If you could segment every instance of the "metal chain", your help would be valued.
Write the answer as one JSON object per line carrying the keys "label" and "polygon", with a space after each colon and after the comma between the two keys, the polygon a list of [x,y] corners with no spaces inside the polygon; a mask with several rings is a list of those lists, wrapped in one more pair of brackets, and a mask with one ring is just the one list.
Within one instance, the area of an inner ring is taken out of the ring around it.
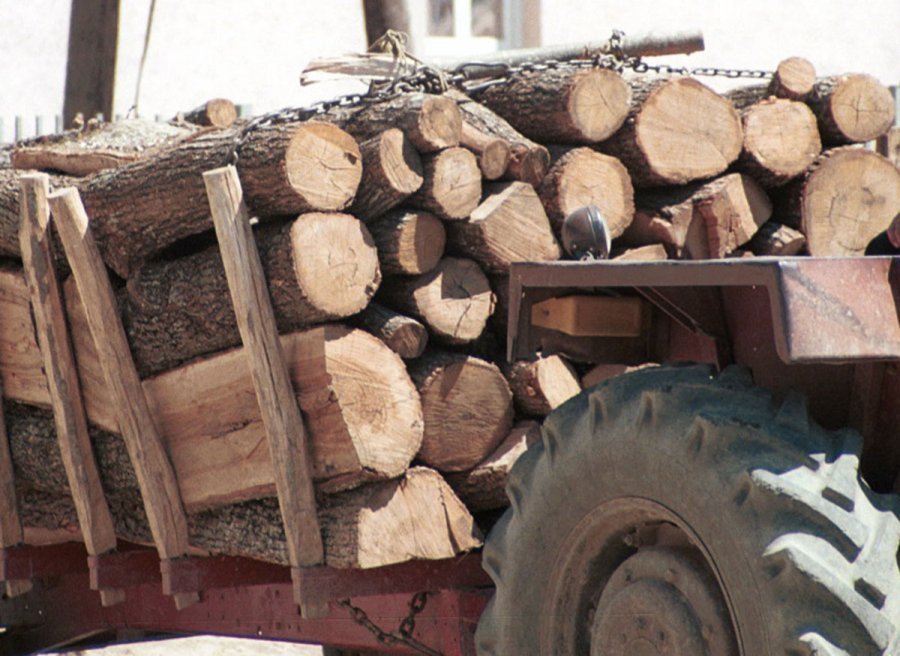
{"label": "metal chain", "polygon": [[416,616],[423,611],[427,603],[428,592],[419,592],[414,594],[409,603],[409,613],[400,623],[397,632],[387,632],[372,621],[364,610],[352,604],[349,599],[340,600],[336,603],[347,610],[352,620],[366,629],[373,634],[379,643],[390,646],[402,644],[421,654],[428,656],[442,656],[441,652],[435,651],[414,638],[413,634],[416,622]]}

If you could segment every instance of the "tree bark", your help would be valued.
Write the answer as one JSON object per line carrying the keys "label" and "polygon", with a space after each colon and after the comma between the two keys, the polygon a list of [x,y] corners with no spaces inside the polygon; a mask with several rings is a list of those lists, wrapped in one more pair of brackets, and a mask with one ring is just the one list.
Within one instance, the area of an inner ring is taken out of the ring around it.
{"label": "tree bark", "polygon": [[487,273],[507,273],[512,262],[521,261],[552,261],[561,258],[561,252],[538,196],[530,185],[519,181],[489,186],[485,200],[473,211],[468,219],[448,223],[448,235],[451,247],[457,254],[475,259]]}
{"label": "tree bark", "polygon": [[451,91],[446,95],[455,100],[458,105],[464,122],[484,134],[504,140],[510,145],[510,157],[505,178],[529,183],[536,187],[543,178],[550,164],[550,155],[546,147],[532,141],[517,131],[506,121],[484,106],[459,92]]}
{"label": "tree bark", "polygon": [[350,212],[365,222],[380,216],[401,203],[419,188],[423,182],[423,171],[421,159],[418,153],[400,130],[392,128],[360,144],[363,163],[363,172],[361,181]]}
{"label": "tree bark", "polygon": [[562,150],[538,188],[539,194],[555,232],[560,233],[564,219],[575,210],[590,205],[595,205],[606,220],[612,238],[620,236],[631,223],[634,213],[634,193],[630,177],[624,165],[616,158],[583,147]]}
{"label": "tree bark", "polygon": [[863,149],[847,146],[823,152],[802,177],[783,188],[778,199],[778,216],[786,224],[806,235],[808,254],[815,256],[843,256],[862,255],[870,241],[889,226],[900,207],[900,170],[890,162],[876,153]]}
{"label": "tree bark", "polygon": [[475,156],[465,148],[453,147],[423,158],[423,173],[424,181],[419,189],[408,201],[412,205],[430,211],[446,220],[458,220],[467,217],[478,205],[482,194],[481,173]]}
{"label": "tree bark", "polygon": [[821,151],[821,142],[815,117],[806,104],[784,99],[770,99],[750,106],[742,112],[743,150],[735,168],[753,176],[759,183],[768,188],[780,186],[803,173],[811,164]]}
{"label": "tree bark", "polygon": [[509,432],[513,417],[512,395],[505,379],[496,365],[471,356],[432,350],[410,364],[410,373],[421,395],[425,427],[422,445],[417,457],[427,464],[441,471],[463,471],[474,467],[492,452]]}
{"label": "tree bark", "polygon": [[799,57],[791,57],[779,62],[770,84],[758,84],[740,87],[728,91],[724,95],[731,100],[739,110],[743,109],[772,97],[798,101],[805,101],[812,92],[816,81],[816,73],[814,65],[806,59]]}
{"label": "tree bark", "polygon": [[527,416],[544,417],[557,407],[580,392],[581,388],[578,376],[572,366],[558,355],[537,357],[532,360],[517,361],[504,365],[503,370],[512,391],[517,412]]}
{"label": "tree bark", "polygon": [[430,213],[412,210],[397,209],[387,213],[367,225],[376,245],[383,273],[393,275],[414,275],[428,273],[436,267],[443,256],[446,240],[446,231],[442,222]]}
{"label": "tree bark", "polygon": [[476,262],[468,259],[448,257],[443,259],[433,271],[416,277],[393,277],[386,280],[378,297],[384,303],[424,322],[435,338],[446,343],[461,344],[472,342],[480,336],[494,308],[494,299],[488,280]]}
{"label": "tree bark", "polygon": [[748,245],[753,254],[759,256],[777,256],[782,257],[796,255],[804,249],[806,242],[804,235],[798,231],[774,221],[769,221],[762,226]]}
{"label": "tree bark", "polygon": [[[333,213],[308,213],[287,224],[262,226],[257,232],[257,241],[280,331],[284,332],[308,325],[350,316],[363,309],[374,294],[380,282],[377,252],[370,234],[362,223],[350,215]],[[173,260],[150,263],[135,273],[127,284],[122,304],[124,321],[134,357],[142,376],[151,375],[174,367],[192,358],[239,345],[240,340],[220,254],[214,246],[189,256]]]}
{"label": "tree bark", "polygon": [[590,144],[606,139],[622,126],[629,112],[632,91],[622,76],[612,70],[596,68],[586,69],[559,68],[540,71],[524,72],[511,76],[505,84],[490,86],[475,96],[477,100],[509,122],[517,130],[531,139],[544,143]]}
{"label": "tree bark", "polygon": [[359,141],[365,141],[388,129],[395,128],[401,129],[419,152],[423,154],[432,153],[459,145],[462,127],[462,117],[456,103],[449,97],[418,93],[400,95],[385,101],[350,107],[336,107],[327,111],[324,116],[351,134]]}
{"label": "tree bark", "polygon": [[693,78],[675,78],[651,81],[637,80],[632,82],[633,100],[629,118],[618,132],[598,146],[601,151],[619,158],[626,166],[636,187],[684,184],[694,180],[712,177],[724,171],[740,154],[742,139],[740,120],[733,104]]}
{"label": "tree bark", "polygon": [[393,311],[372,301],[363,312],[353,318],[352,322],[377,337],[402,358],[407,359],[417,358],[424,352],[428,339],[427,329],[419,321]]}
{"label": "tree bark", "polygon": [[508,435],[494,451],[474,468],[466,472],[456,473],[446,475],[447,481],[469,510],[473,512],[480,512],[505,508],[510,504],[506,494],[506,487],[511,469],[520,456],[525,453],[528,447],[541,439],[540,423],[534,421],[523,421],[516,424]]}
{"label": "tree bark", "polygon": [[502,139],[488,135],[474,127],[468,122],[464,121],[461,134],[461,145],[473,152],[477,157],[482,176],[487,180],[497,180],[505,174],[509,165],[511,157],[511,148],[509,143]]}
{"label": "tree bark", "polygon": [[827,146],[866,142],[882,135],[893,125],[895,109],[893,97],[889,89],[872,76],[864,74],[848,74],[840,76],[824,78],[817,82],[808,102],[817,116],[823,143]]}
{"label": "tree bark", "polygon": [[237,108],[232,101],[224,98],[214,98],[191,110],[184,113],[182,117],[184,121],[200,126],[218,128],[227,128],[234,124],[238,116]]}

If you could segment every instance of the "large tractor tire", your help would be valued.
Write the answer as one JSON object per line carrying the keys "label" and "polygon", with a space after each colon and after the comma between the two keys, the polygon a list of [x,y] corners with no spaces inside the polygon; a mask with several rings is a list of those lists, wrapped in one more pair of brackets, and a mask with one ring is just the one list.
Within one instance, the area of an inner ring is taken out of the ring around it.
{"label": "large tractor tire", "polygon": [[792,395],[776,404],[769,392],[753,386],[746,371],[732,367],[717,377],[705,366],[647,369],[594,387],[559,408],[545,423],[542,443],[535,444],[514,466],[507,489],[511,507],[490,533],[482,558],[496,585],[496,592],[480,622],[476,638],[480,656],[540,655],[591,656],[897,656],[900,652],[899,498],[873,494],[858,477],[859,437],[851,431],[828,432],[809,421],[803,397]]}

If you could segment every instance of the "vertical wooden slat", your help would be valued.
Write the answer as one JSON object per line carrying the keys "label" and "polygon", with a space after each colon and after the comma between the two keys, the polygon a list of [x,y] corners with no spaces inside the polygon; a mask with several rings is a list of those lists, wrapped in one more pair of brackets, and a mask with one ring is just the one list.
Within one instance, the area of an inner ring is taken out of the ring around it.
{"label": "vertical wooden slat", "polygon": [[[20,243],[23,263],[29,288],[34,322],[51,400],[60,450],[88,555],[99,555],[115,549],[117,544],[112,516],[104,495],[90,440],[78,376],[69,336],[62,298],[56,276],[50,249],[49,211],[47,200],[49,193],[49,177],[45,174],[34,174],[20,178]],[[108,606],[125,600],[124,590],[101,590],[102,605]]]}
{"label": "vertical wooden slat", "polygon": [[273,463],[276,487],[287,540],[287,545],[294,581],[295,597],[303,612],[300,567],[316,565],[324,561],[324,551],[316,512],[307,439],[296,398],[282,354],[273,311],[258,252],[256,248],[236,169],[230,166],[203,173],[203,177],[239,329],[247,356]]}
{"label": "vertical wooden slat", "polygon": [[[24,541],[24,533],[18,512],[12,461],[6,429],[2,401],[2,381],[0,381],[0,550],[20,544]],[[6,594],[11,597],[27,592],[33,587],[30,580],[12,580],[5,582]]]}
{"label": "vertical wooden slat", "polygon": [[110,117],[113,113],[113,102],[119,23],[120,0],[71,0],[67,64],[63,113],[65,125],[70,125],[77,112],[81,112],[86,120],[100,112]]}
{"label": "vertical wooden slat", "polygon": [[[137,477],[153,539],[162,560],[186,556],[188,549],[187,523],[174,471],[153,418],[130,352],[108,275],[89,227],[89,221],[77,189],[67,188],[50,195],[49,200],[51,211],[79,292],[109,395],[109,403],[115,408],[117,421]],[[178,608],[184,608],[200,599],[197,594],[180,594],[172,596]]]}

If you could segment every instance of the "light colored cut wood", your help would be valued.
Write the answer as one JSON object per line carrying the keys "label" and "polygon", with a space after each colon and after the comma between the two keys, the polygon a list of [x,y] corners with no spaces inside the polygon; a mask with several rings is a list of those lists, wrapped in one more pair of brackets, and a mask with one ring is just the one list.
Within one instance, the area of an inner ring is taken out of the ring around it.
{"label": "light colored cut wood", "polygon": [[504,508],[510,504],[506,494],[506,487],[511,469],[520,456],[533,444],[541,440],[541,428],[538,422],[529,420],[517,423],[496,450],[470,471],[445,475],[447,481],[470,511],[479,512]]}
{"label": "light colored cut wood", "polygon": [[[24,542],[25,536],[18,508],[13,466],[5,423],[2,401],[0,403],[0,553],[4,548],[16,546]],[[33,587],[30,580],[15,580],[2,581],[6,596],[13,597],[26,593]],[[3,392],[2,382],[0,384],[0,397]]]}
{"label": "light colored cut wood", "polygon": [[424,181],[421,187],[410,199],[410,204],[432,212],[444,219],[457,220],[465,218],[477,207],[482,194],[481,175],[476,158],[469,150],[460,147],[446,149],[423,158]]}
{"label": "light colored cut wood", "polygon": [[433,270],[443,256],[446,242],[446,231],[442,222],[435,216],[429,212],[405,209],[398,209],[388,213],[367,225],[376,244],[382,270],[385,274],[402,275],[414,275],[426,273]]}
{"label": "light colored cut wood", "polygon": [[816,81],[816,71],[814,65],[807,59],[800,57],[790,57],[779,62],[770,85],[770,90],[772,94],[778,97],[794,100],[803,100],[811,93]]}
{"label": "light colored cut wood", "polygon": [[521,360],[504,365],[503,370],[512,391],[517,412],[523,415],[543,417],[581,391],[580,381],[573,367],[557,354],[548,356],[538,356],[531,360]]}
{"label": "light colored cut wood", "polygon": [[478,157],[478,164],[483,176],[487,180],[497,180],[505,174],[511,158],[511,150],[510,145],[506,140],[488,135],[465,121],[462,126],[461,139],[461,145],[472,151]]}
{"label": "light colored cut wood", "polygon": [[638,365],[631,365],[612,363],[603,363],[595,366],[582,376],[581,382],[583,389],[587,389],[616,376],[629,373],[650,367],[655,367],[660,366],[656,363],[646,363]]}
{"label": "light colored cut wood", "polygon": [[22,270],[9,265],[0,265],[0,387],[6,397],[37,405],[49,405],[49,393],[43,369],[42,356],[37,344],[30,312],[29,292]]}
{"label": "light colored cut wood", "polygon": [[894,99],[889,89],[872,76],[865,74],[849,74],[840,76],[819,79],[808,101],[817,116],[823,142],[827,146],[865,142],[883,135],[894,123],[895,108]]}
{"label": "light colored cut wood", "polygon": [[705,257],[718,258],[724,257],[749,241],[757,231],[772,216],[772,204],[767,194],[753,178],[740,174],[729,174],[705,185],[701,189],[694,197],[695,212],[703,219],[706,229],[708,252],[701,254]]}
{"label": "light colored cut wood", "polygon": [[242,192],[235,168],[228,167],[207,172],[204,176],[212,216],[245,353],[248,360],[272,460],[277,494],[284,525],[291,567],[316,565],[324,560],[324,551],[317,517],[306,432],[280,346],[274,312],[250,225],[250,218],[242,199]]}
{"label": "light colored cut wood", "polygon": [[[109,401],[116,410],[116,420],[127,446],[139,483],[153,538],[161,559],[177,558],[186,555],[188,550],[187,525],[175,474],[161,438],[157,430],[133,362],[118,313],[113,290],[89,226],[89,219],[76,189],[68,188],[52,194],[49,199],[52,214],[86,310],[88,323],[109,395]],[[176,605],[183,607],[200,600],[196,592],[174,596]]]}
{"label": "light colored cut wood", "polygon": [[494,310],[495,301],[487,278],[477,263],[469,259],[446,257],[432,272],[411,278],[395,277],[385,281],[379,297],[386,304],[423,321],[437,339],[453,344],[462,344],[474,341],[482,334],[488,318]]}
{"label": "light colored cut wood", "polygon": [[475,260],[489,273],[507,273],[512,262],[531,261],[552,261],[561,258],[561,252],[539,197],[531,185],[521,182],[490,185],[487,190],[488,194],[479,206],[473,211],[468,219],[449,223],[447,227],[450,244],[455,252]]}
{"label": "light colored cut wood", "polygon": [[547,299],[532,305],[531,312],[532,326],[559,331],[571,336],[614,337],[638,337],[642,334],[647,316],[645,304],[639,297],[619,297],[572,295]]}
{"label": "light colored cut wood", "polygon": [[418,459],[441,471],[463,471],[474,467],[493,451],[507,434],[512,424],[513,414],[512,395],[506,380],[496,365],[475,357],[447,352],[431,351],[410,364],[410,373],[420,392],[425,422],[424,436]]}
{"label": "light colored cut wood", "polygon": [[205,127],[222,128],[230,127],[238,118],[238,113],[237,108],[231,100],[224,98],[214,98],[187,112],[181,117],[186,122]]}
{"label": "light colored cut wood", "polygon": [[428,332],[424,325],[412,318],[393,311],[379,304],[373,302],[356,318],[356,322],[366,330],[380,339],[392,350],[405,359],[417,358],[424,352],[428,339]]}
{"label": "light colored cut wood", "polygon": [[365,222],[383,214],[399,204],[420,188],[423,182],[423,172],[421,158],[403,132],[396,128],[392,128],[360,144],[360,149],[363,160],[363,176],[350,212]]}
{"label": "light colored cut wood", "polygon": [[648,245],[624,250],[614,255],[611,259],[615,261],[660,261],[668,259],[668,254],[663,244],[650,244]]}
{"label": "light colored cut wood", "polygon": [[[104,494],[91,445],[76,366],[67,327],[64,306],[50,251],[50,229],[48,204],[49,182],[46,174],[22,178],[20,243],[31,296],[31,305],[52,404],[58,442],[88,555],[98,555],[116,548],[117,543],[112,517]],[[104,602],[124,600],[124,590],[102,590]]]}

